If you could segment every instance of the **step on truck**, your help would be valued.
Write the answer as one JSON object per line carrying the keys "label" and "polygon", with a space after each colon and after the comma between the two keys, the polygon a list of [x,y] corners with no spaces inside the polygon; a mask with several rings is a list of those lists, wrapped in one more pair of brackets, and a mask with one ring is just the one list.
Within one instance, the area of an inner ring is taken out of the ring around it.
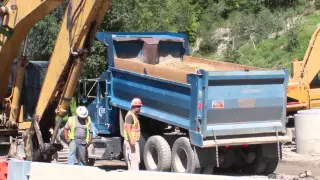
{"label": "step on truck", "polygon": [[230,170],[253,174],[268,174],[274,172],[281,157],[281,145],[292,140],[285,126],[286,120],[286,108],[288,73],[286,69],[276,70],[265,70],[253,67],[193,57],[189,56],[188,39],[184,34],[176,33],[119,33],[99,32],[95,37],[106,46],[107,69],[101,76],[94,79],[81,80],[81,83],[95,83],[90,92],[95,92],[96,94],[86,99],[86,95],[81,95],[81,99],[87,101],[87,106],[95,128],[95,136],[88,155],[92,163],[98,159],[122,159],[123,129],[124,118],[130,107],[130,103],[133,98],[137,97],[142,100],[143,106],[139,115],[142,132],[140,143],[141,164],[146,170],[155,171],[170,171],[182,173],[195,173],[212,174],[216,170]]}

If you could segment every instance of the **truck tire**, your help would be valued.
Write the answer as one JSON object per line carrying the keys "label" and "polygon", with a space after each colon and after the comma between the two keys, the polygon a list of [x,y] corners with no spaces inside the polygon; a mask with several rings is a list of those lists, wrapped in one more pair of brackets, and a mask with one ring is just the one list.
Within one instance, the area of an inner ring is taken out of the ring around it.
{"label": "truck tire", "polygon": [[95,162],[95,159],[91,158],[88,158],[88,160],[87,165],[90,166],[94,166]]}
{"label": "truck tire", "polygon": [[264,173],[265,175],[272,174],[276,169],[278,165],[278,159],[272,159],[274,160],[269,160],[271,161],[267,163]]}
{"label": "truck tire", "polygon": [[171,169],[171,152],[170,147],[166,140],[162,137],[157,135],[155,136],[151,136],[147,141],[144,147],[143,159],[146,169],[152,171],[170,171]]}
{"label": "truck tire", "polygon": [[254,151],[255,155],[255,158],[252,163],[247,163],[243,168],[243,172],[249,174],[261,175],[264,174],[265,171],[267,166],[267,162],[263,156],[262,152],[262,148],[261,146],[257,146]]}
{"label": "truck tire", "polygon": [[[278,146],[275,142],[274,144],[263,145],[265,146],[261,148],[267,149],[266,150],[265,155],[264,154],[266,161],[267,159],[267,164],[264,173],[266,175],[273,173],[276,169],[278,165],[279,161],[278,153],[281,153],[280,154],[280,159],[282,154],[281,148],[279,149],[280,151],[278,152]],[[272,154],[272,156],[269,155]]]}
{"label": "truck tire", "polygon": [[201,174],[209,174],[207,175],[212,174],[213,174],[214,170],[214,166],[212,165],[208,165],[210,166],[201,167],[200,175]]}
{"label": "truck tire", "polygon": [[189,139],[185,137],[179,137],[174,143],[172,149],[172,168],[174,172],[181,173],[193,173],[197,172],[198,174],[198,169],[195,168],[195,159],[194,152],[191,146]]}

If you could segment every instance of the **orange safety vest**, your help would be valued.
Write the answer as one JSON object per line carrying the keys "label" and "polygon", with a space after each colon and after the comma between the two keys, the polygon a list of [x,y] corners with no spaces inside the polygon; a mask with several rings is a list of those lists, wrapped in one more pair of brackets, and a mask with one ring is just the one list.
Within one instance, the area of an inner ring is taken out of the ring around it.
{"label": "orange safety vest", "polygon": [[[131,134],[133,138],[137,141],[140,139],[140,124],[138,119],[135,114],[130,111],[129,110],[125,118],[126,120],[127,116],[132,115],[133,119],[133,124],[131,126]],[[129,141],[129,136],[127,131],[125,127],[124,128],[124,139],[128,141]],[[124,127],[125,125],[127,123],[124,123]]]}

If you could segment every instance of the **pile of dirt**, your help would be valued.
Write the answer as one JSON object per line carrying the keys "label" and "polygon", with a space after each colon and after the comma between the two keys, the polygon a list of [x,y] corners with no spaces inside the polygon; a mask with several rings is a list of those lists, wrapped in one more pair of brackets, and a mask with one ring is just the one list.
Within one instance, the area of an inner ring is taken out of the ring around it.
{"label": "pile of dirt", "polygon": [[214,67],[206,64],[196,63],[188,63],[182,62],[176,59],[171,59],[173,60],[167,60],[155,65],[156,66],[169,68],[183,71],[188,72],[195,72],[199,69],[203,69],[207,71],[214,71],[215,69]]}

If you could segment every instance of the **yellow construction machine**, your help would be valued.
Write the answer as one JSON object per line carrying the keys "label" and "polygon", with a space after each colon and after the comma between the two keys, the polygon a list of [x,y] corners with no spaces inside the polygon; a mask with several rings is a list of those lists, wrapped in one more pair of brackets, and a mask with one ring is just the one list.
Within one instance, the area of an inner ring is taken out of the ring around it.
{"label": "yellow construction machine", "polygon": [[[53,52],[51,56],[49,64],[39,97],[36,104],[34,116],[30,122],[22,118],[23,110],[20,103],[23,79],[26,66],[28,61],[25,55],[25,42],[23,51],[18,59],[19,50],[22,43],[26,38],[28,33],[33,26],[65,1],[66,0],[0,0],[0,97],[0,102],[4,102],[0,108],[0,118],[1,122],[0,127],[0,155],[19,156],[23,156],[26,160],[49,162],[55,152],[61,149],[63,145],[55,143],[55,139],[63,116],[65,116],[76,88],[79,76],[83,68],[86,57],[90,51],[91,45],[97,29],[110,5],[111,0],[70,0],[66,10]],[[16,57],[19,62],[17,68],[13,87],[9,97],[6,96],[12,64]],[[54,129],[53,134],[49,129]]]}
{"label": "yellow construction machine", "polygon": [[297,58],[293,63],[292,76],[289,81],[287,89],[288,102],[287,107],[287,115],[293,115],[299,110],[315,108],[320,108],[320,80],[318,76],[319,71],[320,67],[320,61],[317,59],[320,58],[320,39],[319,37],[320,27],[318,27],[312,36],[307,50],[304,57],[303,61],[299,61]]}

